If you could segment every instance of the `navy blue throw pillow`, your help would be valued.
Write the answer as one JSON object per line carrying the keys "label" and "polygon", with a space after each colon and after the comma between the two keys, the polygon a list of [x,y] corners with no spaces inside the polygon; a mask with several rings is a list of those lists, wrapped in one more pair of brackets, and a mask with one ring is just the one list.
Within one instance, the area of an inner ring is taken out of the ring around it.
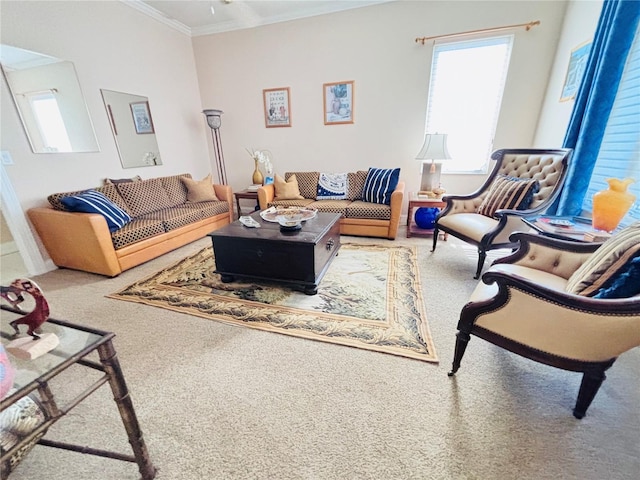
{"label": "navy blue throw pillow", "polygon": [[369,168],[365,182],[362,195],[363,201],[367,202],[390,205],[391,197],[399,182],[400,168],[390,169]]}
{"label": "navy blue throw pillow", "polygon": [[107,222],[110,232],[113,232],[123,227],[132,220],[128,214],[110,200],[103,194],[94,190],[88,190],[80,194],[61,198],[60,200],[66,209],[73,212],[96,213],[103,215]]}
{"label": "navy blue throw pillow", "polygon": [[620,269],[618,274],[612,279],[611,284],[604,288],[601,288],[593,298],[603,299],[624,298],[628,298],[640,294],[640,256],[635,257]]}

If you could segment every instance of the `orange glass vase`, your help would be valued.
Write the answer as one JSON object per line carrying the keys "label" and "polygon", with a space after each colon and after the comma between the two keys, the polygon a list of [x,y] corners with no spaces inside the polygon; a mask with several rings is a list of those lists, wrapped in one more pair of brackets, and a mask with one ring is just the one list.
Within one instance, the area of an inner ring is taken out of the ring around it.
{"label": "orange glass vase", "polygon": [[611,232],[616,229],[619,223],[633,204],[636,197],[627,190],[628,186],[635,181],[629,178],[623,180],[612,178],[606,180],[609,185],[609,189],[595,193],[593,197],[592,227],[596,229]]}

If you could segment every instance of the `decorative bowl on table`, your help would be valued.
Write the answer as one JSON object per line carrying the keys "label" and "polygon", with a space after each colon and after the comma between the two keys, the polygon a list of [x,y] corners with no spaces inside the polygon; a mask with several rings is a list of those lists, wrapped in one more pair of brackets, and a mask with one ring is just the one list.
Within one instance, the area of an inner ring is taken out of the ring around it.
{"label": "decorative bowl on table", "polygon": [[285,215],[288,216],[298,214],[302,216],[301,221],[306,221],[315,217],[317,213],[317,210],[303,207],[271,207],[260,212],[260,215],[262,219],[269,222],[280,223],[278,217]]}
{"label": "decorative bowl on table", "polygon": [[276,218],[278,223],[280,224],[281,230],[299,230],[304,217],[302,213],[296,212],[285,212],[287,213],[278,214]]}

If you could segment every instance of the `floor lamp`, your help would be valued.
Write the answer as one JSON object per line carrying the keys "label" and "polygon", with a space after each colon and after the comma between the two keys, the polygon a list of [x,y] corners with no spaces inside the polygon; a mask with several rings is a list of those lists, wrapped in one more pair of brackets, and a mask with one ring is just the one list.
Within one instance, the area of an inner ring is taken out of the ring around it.
{"label": "floor lamp", "polygon": [[211,132],[218,177],[220,184],[227,185],[227,181],[225,164],[222,147],[219,130],[221,123],[221,115],[224,111],[212,109],[202,110],[206,117],[207,123],[211,130]]}

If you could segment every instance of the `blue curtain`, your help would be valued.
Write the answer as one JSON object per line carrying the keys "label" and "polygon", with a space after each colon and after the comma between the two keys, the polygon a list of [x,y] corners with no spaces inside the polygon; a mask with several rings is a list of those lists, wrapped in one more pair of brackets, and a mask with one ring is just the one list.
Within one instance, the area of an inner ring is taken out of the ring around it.
{"label": "blue curtain", "polygon": [[633,0],[605,0],[582,81],[576,96],[574,107],[562,147],[574,149],[565,185],[557,206],[557,215],[580,215],[582,208],[582,204],[600,148],[602,139],[626,60],[640,21],[640,2]]}

